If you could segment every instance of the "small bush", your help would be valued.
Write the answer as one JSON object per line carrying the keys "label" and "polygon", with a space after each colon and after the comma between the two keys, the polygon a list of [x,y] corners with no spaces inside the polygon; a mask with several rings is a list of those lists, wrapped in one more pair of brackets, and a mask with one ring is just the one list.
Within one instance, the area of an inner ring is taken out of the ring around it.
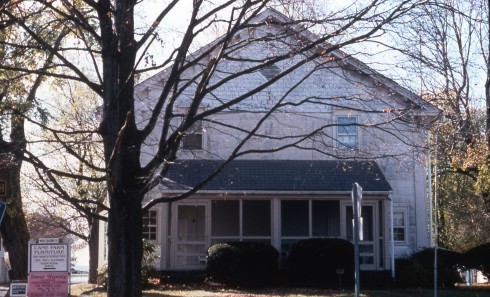
{"label": "small bush", "polygon": [[476,269],[481,271],[486,277],[490,277],[490,243],[486,243],[469,250],[463,254],[463,259],[464,265],[466,269]]}
{"label": "small bush", "polygon": [[[427,248],[413,254],[408,260],[398,260],[396,264],[399,264],[400,267],[396,266],[397,276],[397,284],[403,287],[418,287],[431,288],[434,284],[434,248]],[[461,282],[462,280],[458,270],[462,265],[462,255],[457,252],[445,249],[437,249],[437,273],[438,286],[451,288],[455,286],[455,284]]]}
{"label": "small bush", "polygon": [[237,283],[250,283],[267,282],[276,274],[278,266],[278,259],[279,253],[275,248],[268,244],[256,242],[232,242],[228,243],[220,243],[210,246],[207,251],[207,271],[209,276],[213,278],[221,281]]}
{"label": "small bush", "polygon": [[158,254],[157,250],[155,246],[151,241],[144,239],[143,242],[142,268],[141,275],[142,273],[142,286],[145,287],[149,286],[151,278],[159,277],[159,273],[157,269],[156,269],[154,265],[156,261],[160,258]]}
{"label": "small bush", "polygon": [[[151,241],[143,239],[143,253],[142,258],[141,277],[141,282],[143,287],[147,287],[150,283],[150,279],[155,277],[159,277],[159,271],[155,268],[154,264],[159,258],[155,245]],[[108,281],[108,265],[104,265],[98,269],[97,284],[106,288]]]}
{"label": "small bush", "polygon": [[339,278],[337,274],[337,269],[343,269],[342,284],[353,284],[354,268],[354,245],[347,240],[334,238],[313,238],[300,241],[293,245],[288,258],[289,267],[292,274],[300,281],[317,282],[328,285],[337,285]]}

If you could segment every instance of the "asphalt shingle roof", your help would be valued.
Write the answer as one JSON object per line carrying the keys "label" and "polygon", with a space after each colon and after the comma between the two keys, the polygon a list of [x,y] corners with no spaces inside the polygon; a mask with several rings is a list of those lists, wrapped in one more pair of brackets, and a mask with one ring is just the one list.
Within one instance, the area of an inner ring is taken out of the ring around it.
{"label": "asphalt shingle roof", "polygon": [[[362,186],[364,191],[388,191],[392,189],[375,161],[351,161],[299,160],[234,160],[228,164],[211,180],[201,190],[218,191],[311,191],[351,191],[353,182],[357,182]],[[221,165],[224,161],[216,160],[178,160],[171,167],[161,185],[161,190],[184,190],[192,188],[205,179]]]}

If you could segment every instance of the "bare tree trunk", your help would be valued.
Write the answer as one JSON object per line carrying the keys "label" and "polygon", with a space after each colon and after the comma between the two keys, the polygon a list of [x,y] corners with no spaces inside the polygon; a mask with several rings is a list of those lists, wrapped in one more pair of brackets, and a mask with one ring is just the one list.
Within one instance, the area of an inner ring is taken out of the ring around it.
{"label": "bare tree trunk", "polygon": [[[119,197],[119,203],[111,203],[108,231],[109,252],[108,257],[109,276],[108,283],[108,296],[131,297],[140,297],[142,293],[141,282],[142,239],[142,218],[141,203],[140,199],[128,199],[128,197]],[[119,191],[119,196],[123,193]]]}
{"label": "bare tree trunk", "polygon": [[89,252],[89,277],[88,282],[91,284],[96,284],[98,276],[98,260],[99,252],[98,254],[99,244],[99,220],[94,218],[89,218],[92,222],[91,224],[89,238],[88,242]]}
{"label": "bare tree trunk", "polygon": [[[0,231],[5,249],[9,254],[10,263],[12,268],[9,272],[9,278],[12,280],[27,280],[28,256],[28,250],[29,234],[22,205],[20,183],[20,176],[21,162],[14,159],[7,164],[2,164],[2,170],[0,172],[0,179],[6,180],[7,191],[5,196],[1,200],[7,204],[7,209],[0,227]],[[0,160],[3,163],[4,160]]]}

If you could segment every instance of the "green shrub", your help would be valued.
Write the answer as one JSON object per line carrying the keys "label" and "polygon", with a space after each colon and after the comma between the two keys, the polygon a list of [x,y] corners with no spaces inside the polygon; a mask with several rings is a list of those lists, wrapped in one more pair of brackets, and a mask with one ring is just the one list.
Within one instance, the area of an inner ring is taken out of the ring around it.
{"label": "green shrub", "polygon": [[159,258],[156,247],[151,241],[144,239],[143,242],[142,266],[142,272],[141,270],[142,280],[142,287],[146,287],[150,284],[149,280],[154,277],[158,277],[160,272],[155,268],[154,264]]}
{"label": "green shrub", "polygon": [[206,257],[208,274],[211,278],[226,282],[241,283],[248,283],[267,282],[274,276],[277,271],[279,253],[275,248],[268,244],[256,242],[230,242],[228,243],[221,243],[215,244],[208,248]]}
{"label": "green shrub", "polygon": [[490,243],[486,243],[469,250],[463,254],[463,259],[464,265],[466,269],[476,269],[481,271],[485,276],[490,277]]}
{"label": "green shrub", "polygon": [[288,258],[289,269],[295,278],[301,281],[316,282],[320,282],[323,284],[332,285],[337,284],[339,277],[337,273],[337,269],[343,269],[342,284],[352,284],[354,273],[354,247],[352,243],[344,239],[332,238],[313,238],[300,241],[293,245]]}
{"label": "green shrub", "polygon": [[[159,277],[159,272],[154,266],[155,261],[159,259],[156,247],[150,240],[143,239],[143,251],[142,260],[141,277],[142,286],[146,287],[150,284],[149,282],[150,278],[155,277]],[[107,287],[108,277],[108,268],[107,264],[98,269],[97,284],[104,287]]]}
{"label": "green shrub", "polygon": [[[397,272],[396,277],[397,285],[405,287],[419,287],[430,288],[434,286],[434,248],[427,248],[413,254],[408,260],[398,260],[395,265],[399,264],[399,266],[395,266]],[[445,249],[437,249],[437,273],[438,286],[451,288],[462,281],[462,280],[457,268],[462,268],[462,255],[457,252]]]}

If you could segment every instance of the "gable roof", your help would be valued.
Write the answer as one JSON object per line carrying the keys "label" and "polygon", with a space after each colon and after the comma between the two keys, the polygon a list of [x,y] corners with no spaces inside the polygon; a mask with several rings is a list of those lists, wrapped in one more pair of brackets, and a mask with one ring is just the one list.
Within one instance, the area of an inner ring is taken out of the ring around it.
{"label": "gable roof", "polygon": [[[234,160],[229,163],[212,179],[200,191],[241,191],[250,193],[255,191],[266,192],[344,192],[352,190],[352,185],[355,181],[362,186],[364,191],[373,192],[387,192],[392,190],[376,162],[370,161],[284,160]],[[161,191],[188,191],[204,180],[218,168],[224,162],[220,160],[178,160],[172,165],[161,185]]]}
{"label": "gable roof", "polygon": [[[390,94],[395,93],[405,100],[403,100],[403,105],[410,107],[420,116],[436,117],[440,114],[440,110],[430,103],[424,100],[418,95],[377,71],[370,67],[366,64],[350,55],[340,49],[329,50],[329,55],[340,61],[339,65],[342,69],[364,74],[378,86],[382,86],[388,90]],[[263,23],[269,26],[284,26],[306,41],[314,42],[321,37],[302,27],[301,24],[297,24],[291,19],[275,9],[268,7],[249,21],[253,24],[259,24]],[[225,35],[218,38],[187,56],[186,60],[200,57],[226,37]],[[138,84],[137,87],[143,90],[149,86],[154,85],[151,80],[161,81],[168,69],[168,68]],[[320,51],[332,47],[332,45],[324,42],[316,46],[316,50]],[[390,96],[392,99],[396,97]]]}

